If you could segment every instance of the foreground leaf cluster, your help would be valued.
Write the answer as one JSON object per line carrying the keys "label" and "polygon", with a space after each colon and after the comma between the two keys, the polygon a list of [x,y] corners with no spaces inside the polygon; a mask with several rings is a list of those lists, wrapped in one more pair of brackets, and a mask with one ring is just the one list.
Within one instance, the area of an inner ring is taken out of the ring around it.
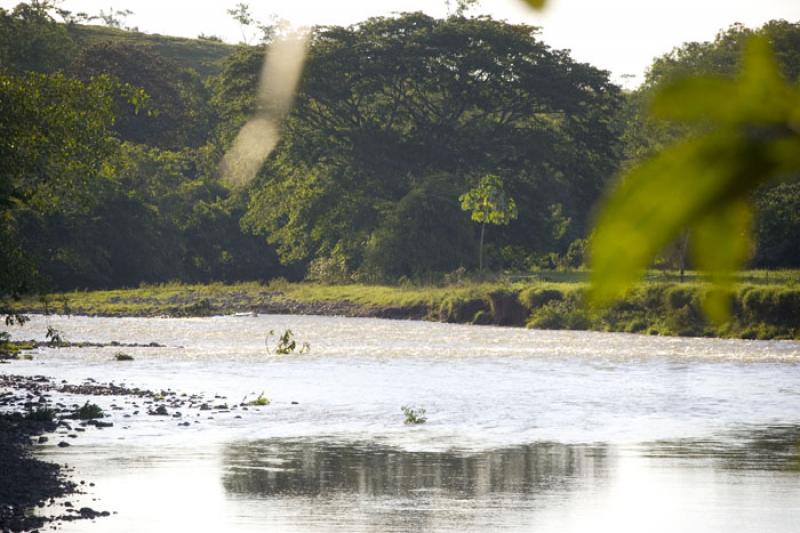
{"label": "foreground leaf cluster", "polygon": [[593,300],[597,303],[606,303],[622,295],[653,260],[657,253],[688,227],[691,235],[693,261],[706,272],[718,290],[710,292],[704,303],[705,310],[714,320],[723,321],[728,317],[729,293],[733,283],[732,272],[741,267],[750,256],[753,213],[749,196],[756,187],[776,178],[787,178],[800,171],[800,89],[785,81],[765,39],[753,38],[747,45],[740,74],[735,79],[713,76],[691,77],[669,84],[657,94],[652,104],[652,113],[658,119],[699,124],[704,132],[676,143],[622,176],[618,187],[611,193],[599,217],[592,244]]}

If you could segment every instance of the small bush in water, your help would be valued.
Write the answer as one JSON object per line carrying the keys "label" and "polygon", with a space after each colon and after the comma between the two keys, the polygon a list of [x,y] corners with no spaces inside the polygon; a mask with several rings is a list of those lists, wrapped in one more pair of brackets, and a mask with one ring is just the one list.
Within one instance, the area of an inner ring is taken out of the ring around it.
{"label": "small bush in water", "polygon": [[118,352],[114,355],[114,359],[117,361],[132,361],[135,359],[130,355],[126,354],[122,352]]}
{"label": "small bush in water", "polygon": [[103,410],[99,406],[95,404],[91,404],[87,401],[83,406],[73,412],[72,418],[83,420],[86,420],[102,418],[104,415]]}
{"label": "small bush in water", "polygon": [[415,408],[408,406],[402,406],[401,409],[405,417],[404,423],[407,425],[416,425],[425,423],[427,419],[425,415],[427,411],[423,408]]}
{"label": "small bush in water", "polygon": [[[278,342],[274,349],[276,354],[283,355],[294,353],[297,348],[297,342],[291,329],[286,329],[283,334],[278,337]],[[310,352],[310,344],[307,342],[303,342],[299,352],[301,354]],[[274,330],[270,330],[265,341],[267,352],[270,353],[269,340],[275,334]]]}
{"label": "small bush in water", "polygon": [[272,402],[264,395],[263,391],[257,398],[247,403],[250,405],[253,406],[265,406],[270,404]]}
{"label": "small bush in water", "polygon": [[63,332],[51,326],[47,327],[46,337],[48,346],[53,347],[58,347],[66,343],[65,342],[63,336]]}

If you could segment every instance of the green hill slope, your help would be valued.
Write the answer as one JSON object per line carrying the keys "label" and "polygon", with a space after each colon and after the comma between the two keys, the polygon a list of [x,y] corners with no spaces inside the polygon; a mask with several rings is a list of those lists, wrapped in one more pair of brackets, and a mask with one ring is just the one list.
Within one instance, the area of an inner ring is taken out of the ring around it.
{"label": "green hill slope", "polygon": [[220,73],[224,59],[237,48],[233,45],[206,40],[176,37],[128,31],[108,27],[91,25],[76,25],[71,28],[72,37],[82,46],[89,46],[108,41],[128,43],[147,46],[163,57],[172,60],[185,67],[195,69],[203,78]]}

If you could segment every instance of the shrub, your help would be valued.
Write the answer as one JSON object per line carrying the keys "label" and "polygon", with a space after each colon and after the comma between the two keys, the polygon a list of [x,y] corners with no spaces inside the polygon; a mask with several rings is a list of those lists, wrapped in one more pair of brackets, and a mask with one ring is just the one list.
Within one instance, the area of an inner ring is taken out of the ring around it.
{"label": "shrub", "polygon": [[91,404],[87,401],[83,406],[74,411],[70,417],[74,419],[86,420],[102,418],[104,414],[103,410],[99,406],[95,404]]}
{"label": "shrub", "polygon": [[325,284],[340,284],[347,283],[351,281],[350,273],[348,269],[345,255],[340,252],[334,252],[330,257],[319,257],[313,260],[309,263],[306,277],[307,280]]}
{"label": "shrub", "polygon": [[533,312],[530,319],[527,324],[527,328],[542,329],[551,329],[588,330],[591,326],[591,321],[586,310],[575,298],[570,301],[554,300],[549,302]]}
{"label": "shrub", "polygon": [[707,324],[701,310],[695,305],[688,304],[681,307],[668,309],[664,320],[664,324],[670,333],[682,336],[704,336],[707,332]]}
{"label": "shrub", "polygon": [[248,402],[248,405],[255,406],[265,406],[270,404],[272,402],[264,395],[263,391],[257,398]]}
{"label": "shrub", "polygon": [[532,287],[522,291],[518,298],[522,305],[528,309],[533,310],[541,307],[552,301],[560,301],[564,299],[564,295],[560,290],[537,287]]}
{"label": "shrub", "polygon": [[641,319],[634,319],[627,323],[625,327],[625,332],[632,333],[639,333],[644,331],[648,329],[650,325],[648,321]]}
{"label": "shrub", "polygon": [[196,302],[182,307],[178,314],[181,316],[212,316],[216,310],[208,298],[204,298]]}
{"label": "shrub", "polygon": [[25,416],[27,420],[35,422],[51,422],[55,419],[56,411],[45,407],[46,408],[37,408],[28,412]]}
{"label": "shrub", "polygon": [[114,355],[114,359],[117,361],[132,361],[135,359],[130,355],[126,354],[122,352],[118,352]]}
{"label": "shrub", "polygon": [[491,314],[494,323],[499,325],[508,326],[516,326],[524,324],[528,314],[527,310],[520,302],[518,292],[507,289],[499,289],[489,293],[488,297]]}
{"label": "shrub", "polygon": [[[293,353],[297,347],[297,342],[291,329],[286,329],[283,334],[278,337],[278,341],[274,349],[276,354],[281,355],[287,355]],[[300,354],[306,353],[310,351],[310,344],[307,342],[303,342],[299,351]],[[270,330],[265,340],[267,351],[270,354],[269,339],[275,334],[274,330]]]}
{"label": "shrub", "polygon": [[692,305],[696,306],[697,300],[697,290],[690,287],[676,286],[672,286],[665,291],[664,296],[664,301],[668,310],[677,310]]}
{"label": "shrub", "polygon": [[464,283],[466,279],[467,274],[466,267],[461,266],[454,271],[444,274],[443,281],[444,285],[460,285]]}
{"label": "shrub", "polygon": [[404,422],[407,425],[416,425],[425,423],[427,420],[426,413],[426,409],[422,408],[415,408],[408,406],[402,406],[401,409],[405,417]]}
{"label": "shrub", "polygon": [[490,312],[489,305],[483,298],[471,298],[460,296],[450,296],[443,301],[440,306],[439,313],[440,320],[451,323],[470,323],[474,322],[478,313],[481,312],[485,313]]}
{"label": "shrub", "polygon": [[561,259],[560,263],[562,267],[571,268],[581,268],[586,262],[587,254],[589,246],[588,243],[588,239],[576,239],[570,243],[567,251]]}
{"label": "shrub", "polygon": [[51,326],[47,327],[46,337],[48,346],[53,347],[59,347],[64,345],[65,341],[63,337],[63,332]]}

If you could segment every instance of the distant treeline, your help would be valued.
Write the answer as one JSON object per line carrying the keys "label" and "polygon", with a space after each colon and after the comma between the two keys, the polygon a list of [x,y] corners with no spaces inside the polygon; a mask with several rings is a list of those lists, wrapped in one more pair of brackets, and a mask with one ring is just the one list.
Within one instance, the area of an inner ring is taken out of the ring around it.
{"label": "distant treeline", "polygon": [[[402,277],[425,279],[458,269],[477,267],[479,228],[461,208],[458,198],[487,174],[500,176],[520,215],[511,224],[486,228],[486,256],[491,269],[580,268],[595,206],[618,171],[687,132],[667,128],[645,119],[648,98],[660,84],[691,72],[734,73],[741,44],[751,30],[734,25],[709,43],[689,43],[654,61],[641,88],[628,94],[610,81],[608,72],[574,61],[567,52],[551,49],[538,38],[538,29],[483,17],[435,19],[420,13],[371,19],[355,26],[315,28],[298,96],[277,148],[248,189],[234,191],[223,185],[218,164],[240,128],[257,109],[256,90],[264,55],[264,47],[231,47],[202,40],[182,42],[118,30],[103,31],[59,20],[50,3],[39,1],[0,13],[0,297],[29,290],[43,280],[55,289],[119,287],[172,280],[196,282],[308,277],[323,281],[393,281]],[[759,211],[754,267],[800,267],[800,183],[790,182],[764,188],[755,198]],[[800,78],[800,25],[776,20],[757,30],[771,39],[788,78]],[[661,261],[666,268],[683,266],[686,246],[680,241]]]}

